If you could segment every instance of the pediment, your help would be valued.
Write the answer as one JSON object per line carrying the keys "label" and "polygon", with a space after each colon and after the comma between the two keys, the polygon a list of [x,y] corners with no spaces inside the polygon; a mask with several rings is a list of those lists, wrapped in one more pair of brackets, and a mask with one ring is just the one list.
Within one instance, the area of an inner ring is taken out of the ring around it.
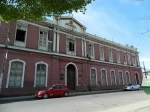
{"label": "pediment", "polygon": [[72,30],[79,32],[83,32],[83,30],[86,30],[86,27],[80,23],[80,22],[75,19],[76,18],[65,16],[67,17],[63,16],[65,17],[60,17],[56,19],[59,21],[59,25],[61,26],[69,29]]}

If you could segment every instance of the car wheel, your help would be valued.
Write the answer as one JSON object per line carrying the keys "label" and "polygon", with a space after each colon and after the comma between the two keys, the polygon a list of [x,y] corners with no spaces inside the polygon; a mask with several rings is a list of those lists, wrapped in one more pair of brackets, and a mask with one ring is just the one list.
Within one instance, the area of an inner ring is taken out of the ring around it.
{"label": "car wheel", "polygon": [[68,92],[66,92],[62,95],[65,97],[68,97]]}
{"label": "car wheel", "polygon": [[137,89],[140,90],[140,87]]}
{"label": "car wheel", "polygon": [[43,94],[43,98],[46,99],[48,98],[48,94]]}

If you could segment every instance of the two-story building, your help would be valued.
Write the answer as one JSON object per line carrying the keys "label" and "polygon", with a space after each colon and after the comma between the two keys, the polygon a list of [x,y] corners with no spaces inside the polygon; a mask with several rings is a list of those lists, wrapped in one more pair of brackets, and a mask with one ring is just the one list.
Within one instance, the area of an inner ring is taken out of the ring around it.
{"label": "two-story building", "polygon": [[109,89],[120,89],[124,85],[128,83],[136,83],[141,84],[142,74],[139,62],[139,58],[137,49],[132,46],[125,46],[109,40],[90,34],[86,32],[86,27],[79,22],[75,19],[71,17],[60,17],[58,18],[54,18],[52,22],[50,20],[42,22],[33,22],[24,20],[20,20],[15,22],[5,23],[0,20],[0,66],[2,69],[2,65],[4,56],[4,51],[5,43],[7,35],[7,30],[10,29],[10,41],[8,44],[8,53],[2,82],[1,95],[10,95],[32,94],[39,89],[49,87],[57,83],[61,83],[67,85],[70,91],[88,91],[88,89],[96,90]]}

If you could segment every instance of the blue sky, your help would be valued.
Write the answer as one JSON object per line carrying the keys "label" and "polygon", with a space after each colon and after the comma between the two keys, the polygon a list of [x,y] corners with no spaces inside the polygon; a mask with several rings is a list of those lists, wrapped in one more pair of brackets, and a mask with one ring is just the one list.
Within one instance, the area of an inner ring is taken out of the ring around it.
{"label": "blue sky", "polygon": [[150,32],[146,32],[150,30],[150,0],[96,0],[90,4],[86,7],[87,11],[83,14],[79,12],[77,13],[73,12],[73,17],[75,18],[83,24],[87,28],[87,32],[109,40],[112,40],[116,42],[124,45],[129,44],[127,45],[132,45],[137,48],[138,48],[140,58],[141,66],[142,68],[143,66],[143,60],[147,69],[150,69]]}

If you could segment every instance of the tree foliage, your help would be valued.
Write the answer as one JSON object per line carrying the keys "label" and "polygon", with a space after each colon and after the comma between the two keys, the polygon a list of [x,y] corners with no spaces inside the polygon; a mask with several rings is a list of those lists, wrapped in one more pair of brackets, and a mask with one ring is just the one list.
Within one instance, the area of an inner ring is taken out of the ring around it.
{"label": "tree foliage", "polygon": [[92,0],[0,0],[0,20],[7,22],[14,20],[25,19],[35,21],[41,20],[45,19],[46,16],[59,16],[66,13],[72,13],[73,11],[77,12],[79,10],[84,13],[86,9],[86,5],[92,2]]}

